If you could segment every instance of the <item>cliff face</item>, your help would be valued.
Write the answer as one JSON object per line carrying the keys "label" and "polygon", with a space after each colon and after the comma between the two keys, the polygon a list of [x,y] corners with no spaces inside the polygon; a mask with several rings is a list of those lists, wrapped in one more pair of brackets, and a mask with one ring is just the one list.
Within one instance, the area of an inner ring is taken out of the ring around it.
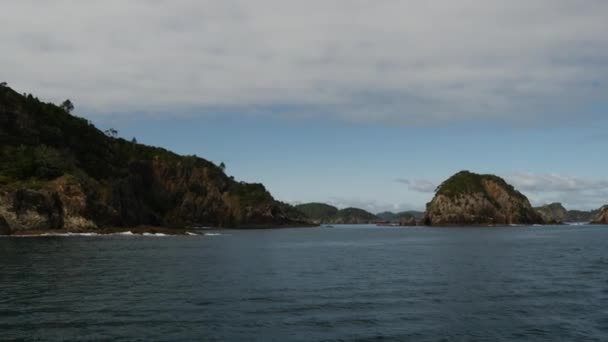
{"label": "cliff face", "polygon": [[527,198],[502,179],[493,175],[479,175],[466,171],[462,171],[453,176],[440,185],[433,200],[427,206],[427,210],[424,220],[426,225],[490,225],[513,224],[540,224],[544,222],[540,214],[532,208]]}
{"label": "cliff face", "polygon": [[568,217],[568,212],[561,203],[554,203],[535,208],[535,209],[542,217],[545,222],[549,224],[560,224],[566,222]]}
{"label": "cliff face", "polygon": [[0,87],[0,234],[28,231],[60,230],[79,231],[99,230],[108,227],[129,227],[143,225],[178,227],[198,226],[243,227],[292,226],[310,224],[302,214],[289,205],[275,201],[263,185],[237,182],[224,174],[223,169],[201,158],[193,156],[183,157],[165,150],[106,136],[87,121],[70,115],[62,108],[40,102],[31,96],[23,96],[5,87]]}
{"label": "cliff face", "polygon": [[603,207],[602,207],[593,219],[591,223],[594,224],[602,224],[604,225],[608,224],[608,205]]}

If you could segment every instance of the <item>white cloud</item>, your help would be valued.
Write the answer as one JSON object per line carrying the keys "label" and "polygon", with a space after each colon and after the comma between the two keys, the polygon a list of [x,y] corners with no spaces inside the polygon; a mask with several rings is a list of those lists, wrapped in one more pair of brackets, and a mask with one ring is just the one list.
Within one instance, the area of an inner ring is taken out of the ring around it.
{"label": "white cloud", "polygon": [[597,209],[608,202],[608,179],[594,179],[562,175],[553,173],[549,174],[519,173],[504,176],[506,180],[527,196],[534,205],[541,205],[559,201],[569,209]]}
{"label": "white cloud", "polygon": [[409,181],[411,180],[400,178],[395,181],[404,185],[408,185],[408,189],[412,191],[423,193],[434,193],[437,187],[436,183],[426,180],[418,179]]}
{"label": "white cloud", "polygon": [[608,189],[608,180],[600,179],[593,179],[569,176],[565,176],[558,174],[545,174],[523,173],[516,173],[505,177],[507,181],[512,184],[521,191],[540,192],[570,192],[593,191],[605,189]]}
{"label": "white cloud", "polygon": [[[236,111],[253,112],[275,109],[285,115],[329,115],[356,121],[429,122],[482,118],[519,121],[546,115],[564,115],[582,103],[603,98],[608,90],[608,19],[608,2],[600,0],[516,0],[512,1],[472,0],[437,2],[402,0],[316,0],[302,1],[268,0],[253,1],[239,0],[116,0],[98,1],[47,0],[2,1],[0,40],[2,44],[0,77],[19,89],[57,102],[69,96],[82,109],[100,114],[133,111],[151,111],[159,113]],[[585,112],[577,111],[582,120]]]}

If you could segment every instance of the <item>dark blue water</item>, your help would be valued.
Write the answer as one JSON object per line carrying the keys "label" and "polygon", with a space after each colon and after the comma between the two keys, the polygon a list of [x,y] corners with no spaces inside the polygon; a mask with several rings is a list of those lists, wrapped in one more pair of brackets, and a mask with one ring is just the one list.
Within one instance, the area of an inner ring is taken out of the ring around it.
{"label": "dark blue water", "polygon": [[0,238],[0,340],[194,340],[321,341],[344,340],[455,341],[608,341],[608,227],[478,228],[389,228],[365,227],[240,231],[221,231],[222,235],[194,237],[134,237],[122,236],[86,237]]}

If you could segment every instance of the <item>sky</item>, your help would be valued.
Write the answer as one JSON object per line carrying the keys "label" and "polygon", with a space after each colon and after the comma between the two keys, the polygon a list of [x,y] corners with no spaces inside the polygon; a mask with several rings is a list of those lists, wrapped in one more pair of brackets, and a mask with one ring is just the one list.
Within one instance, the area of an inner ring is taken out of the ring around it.
{"label": "sky", "polygon": [[324,201],[341,207],[356,206],[372,211],[423,209],[438,184],[460,170],[500,175],[527,195],[534,205],[558,201],[572,209],[592,209],[608,203],[607,149],[608,141],[608,2],[603,0],[462,0],[456,1],[372,0],[226,0],[216,1],[194,0],[1,0],[0,78],[15,89],[58,104],[68,97],[76,104],[75,114],[91,119],[100,129],[115,128],[124,138],[136,137],[140,143],[163,146],[182,154],[194,154],[227,166],[227,172],[240,180],[264,183],[277,199],[292,203]]}

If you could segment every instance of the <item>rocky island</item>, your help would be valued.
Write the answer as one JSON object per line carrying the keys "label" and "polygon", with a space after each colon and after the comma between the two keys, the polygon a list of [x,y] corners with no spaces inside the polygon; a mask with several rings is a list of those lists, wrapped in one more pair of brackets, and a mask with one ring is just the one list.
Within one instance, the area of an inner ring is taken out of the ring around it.
{"label": "rocky island", "polygon": [[147,146],[117,137],[114,130],[104,133],[87,120],[71,115],[73,105],[68,100],[60,106],[42,102],[31,95],[20,94],[3,84],[0,88],[0,234],[57,231],[77,232],[104,231],[122,227],[164,227],[177,230],[193,226],[238,227],[243,228],[312,225],[307,217],[290,205],[276,201],[262,184],[250,184],[236,181],[224,173],[223,165],[219,166],[197,156],[181,156],[161,148]]}
{"label": "rocky island", "polygon": [[427,211],[424,218],[424,224],[432,226],[479,225],[539,224],[543,224],[544,220],[538,212],[533,209],[528,199],[513,187],[507,183],[501,178],[494,175],[479,175],[465,170],[454,175],[445,181],[437,188],[436,193],[431,202],[427,204]]}

